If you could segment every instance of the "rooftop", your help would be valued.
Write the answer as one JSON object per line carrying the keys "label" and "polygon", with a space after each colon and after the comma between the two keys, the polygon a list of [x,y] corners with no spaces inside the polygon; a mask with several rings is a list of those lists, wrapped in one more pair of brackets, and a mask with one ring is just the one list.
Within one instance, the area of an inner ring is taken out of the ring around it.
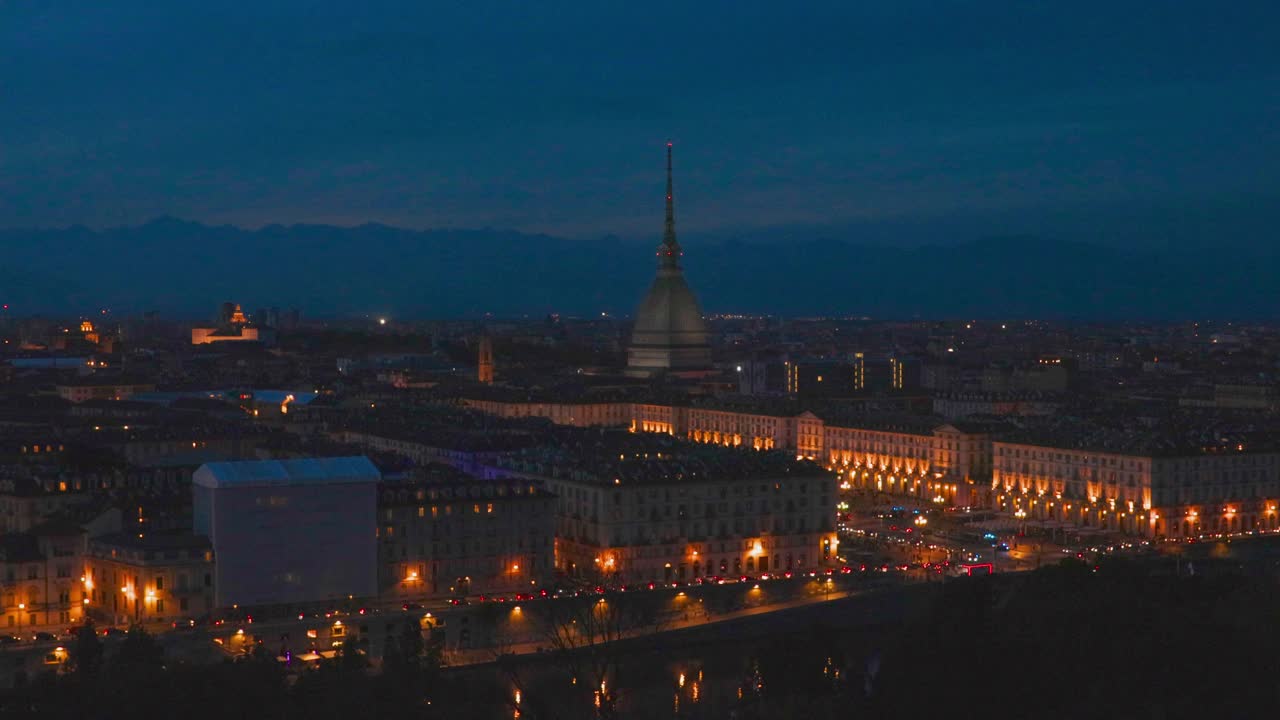
{"label": "rooftop", "polygon": [[384,483],[380,491],[380,505],[420,504],[425,501],[480,498],[506,497],[516,499],[525,498],[529,499],[551,497],[550,493],[527,480],[511,478],[501,479],[480,479],[447,465],[433,463],[415,469],[413,478],[404,481]]}
{"label": "rooftop", "polygon": [[410,406],[379,406],[352,413],[342,429],[434,447],[473,452],[503,452],[540,444],[553,426],[550,421],[540,418],[502,419],[477,411],[441,405],[426,404]]}
{"label": "rooftop", "polygon": [[151,551],[158,550],[176,550],[185,549],[206,550],[212,547],[208,537],[201,535],[196,535],[184,532],[172,533],[134,533],[121,532],[107,534],[92,539],[90,543],[101,546]]}
{"label": "rooftop", "polygon": [[377,483],[381,476],[374,465],[364,456],[316,458],[281,460],[220,462],[205,464],[195,471],[192,481],[195,485],[211,488],[248,487],[359,483]]}
{"label": "rooftop", "polygon": [[1158,418],[1135,418],[1131,416],[1060,416],[1029,424],[1000,438],[1002,442],[1069,449],[1082,449],[1110,453],[1152,456],[1188,456],[1230,452],[1274,452],[1280,449],[1280,426],[1273,423],[1235,420],[1211,415],[1175,414]]}
{"label": "rooftop", "polygon": [[499,467],[549,478],[559,478],[604,485],[658,484],[747,480],[775,480],[787,477],[821,477],[827,472],[817,463],[796,460],[794,455],[780,451],[762,451],[683,442],[664,435],[630,433],[623,431],[580,431],[575,433],[564,433],[558,443],[523,450],[499,461]]}

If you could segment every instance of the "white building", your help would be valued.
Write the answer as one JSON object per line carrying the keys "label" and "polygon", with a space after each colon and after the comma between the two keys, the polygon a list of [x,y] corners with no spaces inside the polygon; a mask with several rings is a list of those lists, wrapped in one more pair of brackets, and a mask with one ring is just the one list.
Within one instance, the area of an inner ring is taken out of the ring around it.
{"label": "white building", "polygon": [[377,595],[376,507],[379,472],[366,457],[355,457],[208,463],[193,473],[194,531],[210,538],[216,559],[216,607],[316,602],[331,599]]}

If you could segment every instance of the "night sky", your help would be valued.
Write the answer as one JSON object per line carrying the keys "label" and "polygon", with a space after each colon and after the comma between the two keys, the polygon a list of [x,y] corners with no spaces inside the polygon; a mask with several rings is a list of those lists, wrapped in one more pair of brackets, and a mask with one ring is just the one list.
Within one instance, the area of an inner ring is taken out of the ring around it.
{"label": "night sky", "polygon": [[678,214],[684,236],[786,240],[817,235],[858,240],[960,240],[988,234],[1031,233],[1118,244],[1274,241],[1280,181],[1280,2],[951,2],[945,1],[792,3],[315,2],[210,3],[41,1],[0,3],[0,227],[133,225],[160,215],[254,227],[270,223],[384,223],[415,228],[506,228],[576,237],[657,238],[661,231],[662,149],[668,136],[676,142]]}

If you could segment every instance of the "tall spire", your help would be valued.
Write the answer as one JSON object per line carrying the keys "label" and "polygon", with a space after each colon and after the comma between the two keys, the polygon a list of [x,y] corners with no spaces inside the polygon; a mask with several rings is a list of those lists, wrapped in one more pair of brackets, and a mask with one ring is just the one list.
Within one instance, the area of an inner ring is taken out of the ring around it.
{"label": "tall spire", "polygon": [[673,142],[667,141],[667,163],[666,208],[665,225],[663,243],[659,250],[660,262],[661,267],[677,267],[682,251],[676,238],[675,227],[672,169],[672,152]]}

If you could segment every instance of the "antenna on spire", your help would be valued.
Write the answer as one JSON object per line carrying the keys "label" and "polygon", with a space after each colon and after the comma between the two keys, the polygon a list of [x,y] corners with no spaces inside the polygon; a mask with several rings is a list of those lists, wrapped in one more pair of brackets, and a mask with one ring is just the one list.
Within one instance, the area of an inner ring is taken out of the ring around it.
{"label": "antenna on spire", "polygon": [[675,229],[672,160],[672,153],[673,143],[668,139],[667,146],[667,176],[666,199],[666,212],[663,245],[659,252],[664,266],[677,266],[679,257],[682,253],[676,238]]}

